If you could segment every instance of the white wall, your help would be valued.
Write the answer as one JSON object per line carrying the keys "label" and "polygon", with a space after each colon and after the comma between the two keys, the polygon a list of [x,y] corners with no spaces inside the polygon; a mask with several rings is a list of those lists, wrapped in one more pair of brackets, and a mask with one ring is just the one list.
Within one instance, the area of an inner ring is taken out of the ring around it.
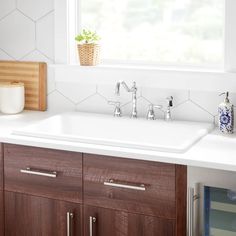
{"label": "white wall", "polygon": [[[27,60],[44,61],[50,64],[54,64],[54,0],[48,0],[39,1],[29,0],[9,0],[7,1],[0,1],[0,30],[1,34],[0,41],[0,59],[15,60]],[[101,77],[94,75],[94,77],[98,77],[94,84],[81,83],[73,81],[67,82],[65,78],[63,81],[58,80],[55,83],[54,76],[54,69],[50,67],[49,71],[48,92],[49,109],[53,112],[61,112],[71,110],[75,110],[93,112],[98,112],[112,114],[113,107],[107,105],[107,101],[117,99],[114,95],[114,84],[104,84]],[[152,84],[146,84],[138,88],[138,106],[139,116],[145,117],[149,103],[166,105],[165,98],[170,95],[174,96],[174,101],[173,118],[178,119],[204,121],[213,122],[217,120],[217,107],[222,99],[218,97],[219,91],[203,92],[205,91],[194,91],[174,89],[152,88]],[[120,98],[124,115],[129,115],[131,108],[131,95],[123,91]],[[236,94],[231,94],[232,101],[236,104]],[[156,112],[159,118],[163,118],[163,112]],[[77,76],[76,72],[73,76]]]}
{"label": "white wall", "polygon": [[192,166],[188,167],[188,186],[194,187],[196,183],[201,183],[208,186],[216,186],[221,188],[225,188],[232,189],[236,192],[236,172],[218,170],[214,169],[204,168],[190,167]]}
{"label": "white wall", "polygon": [[0,41],[0,58],[10,60],[35,60],[44,61],[50,64],[54,62],[54,1],[52,0],[35,1],[31,0],[9,0],[7,1],[0,1],[0,30],[1,34]]}
{"label": "white wall", "polygon": [[[44,61],[51,65],[54,63],[54,0],[42,0],[38,1],[32,0],[0,0],[0,59],[5,60]],[[48,91],[49,111],[59,112],[75,110],[93,112],[98,112],[112,114],[113,107],[107,105],[107,101],[117,99],[114,96],[114,84],[108,83],[104,83],[102,76],[94,73],[92,83],[75,82],[78,75],[78,80],[84,75],[80,73],[74,72],[67,74],[58,73],[57,77],[63,77],[62,80],[54,78],[54,70],[51,66],[49,70]],[[170,95],[174,96],[174,101],[173,118],[178,119],[204,121],[213,122],[217,121],[217,106],[222,100],[218,95],[219,91],[210,91],[212,92],[174,89],[154,88],[148,82],[142,84],[138,91],[138,108],[140,116],[145,116],[147,108],[149,103],[160,104],[165,105],[165,98]],[[220,181],[219,184],[229,183],[234,182],[235,177],[235,173],[189,167],[188,180],[189,178],[189,185],[193,185],[196,182],[212,182]],[[131,108],[131,95],[122,91],[120,101],[124,104],[122,108],[124,115],[129,115]],[[236,105],[236,93],[231,95],[232,102]],[[156,112],[159,117],[163,117],[163,112]],[[67,76],[75,76],[72,80]],[[135,81],[135,73],[133,77]],[[148,79],[144,77],[143,80]]]}

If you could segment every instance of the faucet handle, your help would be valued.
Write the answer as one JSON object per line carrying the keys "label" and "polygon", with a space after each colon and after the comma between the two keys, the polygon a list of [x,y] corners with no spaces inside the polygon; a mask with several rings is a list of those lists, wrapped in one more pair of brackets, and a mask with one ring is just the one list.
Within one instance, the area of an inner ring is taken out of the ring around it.
{"label": "faucet handle", "polygon": [[158,109],[162,109],[164,107],[161,105],[153,105],[153,107]]}
{"label": "faucet handle", "polygon": [[111,105],[115,106],[114,112],[114,116],[117,117],[121,117],[122,115],[121,108],[120,107],[121,103],[117,101],[108,101],[108,104]]}
{"label": "faucet handle", "polygon": [[149,104],[149,106],[147,114],[147,119],[150,120],[155,120],[156,117],[155,116],[154,108],[161,109],[162,109],[162,106],[161,105],[157,105]]}
{"label": "faucet handle", "polygon": [[108,101],[109,106],[110,105],[119,106],[122,104],[118,101]]}

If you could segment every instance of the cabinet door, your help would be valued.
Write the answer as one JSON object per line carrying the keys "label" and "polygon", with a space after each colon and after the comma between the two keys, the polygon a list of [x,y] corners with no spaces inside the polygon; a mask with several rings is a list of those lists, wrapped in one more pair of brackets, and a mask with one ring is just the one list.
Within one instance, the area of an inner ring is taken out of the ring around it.
{"label": "cabinet door", "polygon": [[78,236],[82,235],[81,222],[81,206],[78,204],[61,201],[40,197],[11,192],[5,192],[5,236]]}
{"label": "cabinet door", "polygon": [[3,146],[4,145],[0,144],[0,236],[3,236],[4,234],[4,204],[3,187]]}
{"label": "cabinet door", "polygon": [[0,190],[0,236],[3,236],[4,234],[4,203],[3,198],[4,200],[3,192],[4,191]]}
{"label": "cabinet door", "polygon": [[175,222],[172,220],[162,219],[155,217],[138,214],[134,214],[120,211],[89,206],[84,206],[84,236],[146,236],[175,236]]}

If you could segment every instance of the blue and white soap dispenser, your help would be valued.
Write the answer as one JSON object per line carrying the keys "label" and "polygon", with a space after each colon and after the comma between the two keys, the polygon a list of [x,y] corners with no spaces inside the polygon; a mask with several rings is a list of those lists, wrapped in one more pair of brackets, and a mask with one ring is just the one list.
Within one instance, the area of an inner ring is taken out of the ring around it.
{"label": "blue and white soap dispenser", "polygon": [[226,92],[219,95],[224,95],[226,96],[224,100],[225,101],[221,103],[218,108],[219,121],[219,128],[222,133],[227,134],[232,134],[234,131],[234,108],[233,104],[230,103],[229,98],[229,92]]}

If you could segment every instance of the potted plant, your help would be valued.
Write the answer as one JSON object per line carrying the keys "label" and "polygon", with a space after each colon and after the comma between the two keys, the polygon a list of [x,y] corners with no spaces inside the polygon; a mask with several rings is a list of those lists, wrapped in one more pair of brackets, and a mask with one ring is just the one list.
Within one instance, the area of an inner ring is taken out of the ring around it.
{"label": "potted plant", "polygon": [[97,42],[101,39],[100,38],[97,34],[97,33],[90,30],[87,30],[83,29],[83,31],[75,37],[75,39],[78,43],[78,50],[80,62],[80,65],[85,66],[94,66],[100,63],[100,46]]}

